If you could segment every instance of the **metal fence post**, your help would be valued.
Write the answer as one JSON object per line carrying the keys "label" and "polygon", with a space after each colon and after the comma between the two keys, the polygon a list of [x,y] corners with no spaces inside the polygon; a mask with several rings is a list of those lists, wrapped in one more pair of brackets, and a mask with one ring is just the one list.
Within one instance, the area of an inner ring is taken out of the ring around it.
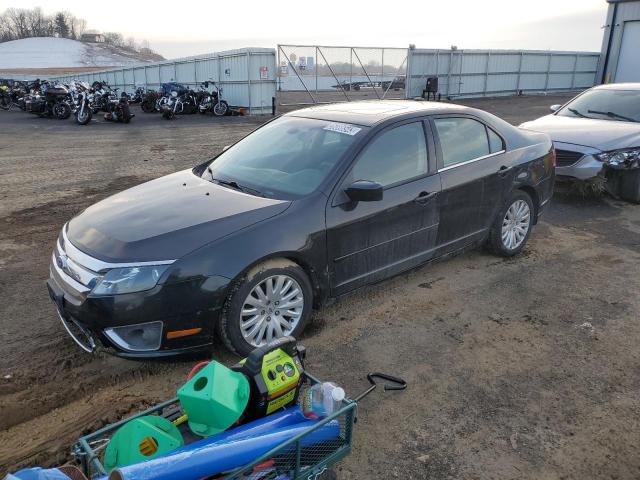
{"label": "metal fence post", "polygon": [[551,68],[552,59],[553,53],[549,53],[548,58],[547,70],[544,91],[547,92],[548,90],[549,80]]}
{"label": "metal fence post", "polygon": [[516,93],[517,95],[520,91],[521,78],[524,52],[520,51],[520,56],[518,69],[517,76]]}
{"label": "metal fence post", "polygon": [[450,57],[447,75],[447,97],[449,97],[451,88],[450,89],[451,79],[451,75],[453,63],[454,54],[454,50],[452,48],[450,51]]}
{"label": "metal fence post", "polygon": [[462,95],[461,94],[461,85],[463,84],[462,80],[463,76],[462,77],[463,67],[463,60],[464,50],[460,50],[460,57],[459,62],[460,60],[460,65],[458,83],[458,96]]}
{"label": "metal fence post", "polygon": [[488,82],[489,72],[489,67],[490,65],[491,51],[487,52],[487,56],[485,70],[485,76],[484,83],[483,96],[487,95]]}
{"label": "metal fence post", "polygon": [[251,86],[251,74],[250,61],[251,61],[250,57],[250,53],[251,52],[247,51],[246,59],[247,65],[247,76],[248,88],[249,110],[249,114],[251,114],[252,108]]}
{"label": "metal fence post", "polygon": [[413,80],[412,67],[413,58],[412,56],[414,51],[409,48],[407,49],[406,60],[405,87],[405,99],[411,98],[411,93],[413,88],[414,78]]}
{"label": "metal fence post", "polygon": [[572,74],[571,85],[571,89],[572,91],[575,87],[575,81],[576,73],[578,62],[579,55],[577,53],[574,58],[574,62]]}
{"label": "metal fence post", "polygon": [[[383,94],[382,98],[383,100],[385,96],[388,90],[388,88],[386,92],[383,86],[384,76],[384,48],[382,49],[381,58],[381,89],[383,90]],[[390,84],[388,85],[391,85],[391,81]]]}

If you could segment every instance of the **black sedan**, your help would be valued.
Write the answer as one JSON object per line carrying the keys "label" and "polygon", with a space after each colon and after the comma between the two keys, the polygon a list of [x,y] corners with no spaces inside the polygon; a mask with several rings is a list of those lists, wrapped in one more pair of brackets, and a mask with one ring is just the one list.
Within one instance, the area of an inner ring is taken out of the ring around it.
{"label": "black sedan", "polygon": [[283,335],[298,335],[308,322],[312,309],[333,298],[474,244],[486,244],[498,255],[511,256],[520,252],[553,192],[555,153],[547,135],[519,130],[487,112],[455,105],[404,101],[341,103],[300,110],[270,121],[214,158],[192,169],[178,172],[121,192],[86,209],[63,227],[52,256],[48,288],[65,328],[82,348],[91,352],[98,342],[125,357],[160,356],[210,348],[216,334],[232,349],[243,356],[256,347]]}

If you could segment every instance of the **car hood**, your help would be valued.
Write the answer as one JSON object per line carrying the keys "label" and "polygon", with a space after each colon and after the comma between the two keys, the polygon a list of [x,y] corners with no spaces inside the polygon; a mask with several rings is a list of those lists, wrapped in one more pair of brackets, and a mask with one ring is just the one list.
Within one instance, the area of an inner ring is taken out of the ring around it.
{"label": "car hood", "polygon": [[292,202],[253,196],[206,181],[186,170],[151,181],[118,193],[91,206],[70,221],[67,228],[67,239],[85,253],[104,261],[116,263],[174,260],[206,244],[263,220],[282,213]]}
{"label": "car hood", "polygon": [[547,115],[536,120],[524,123],[520,127],[549,134],[553,141],[592,147],[604,151],[640,146],[640,123],[578,118],[555,115]]}

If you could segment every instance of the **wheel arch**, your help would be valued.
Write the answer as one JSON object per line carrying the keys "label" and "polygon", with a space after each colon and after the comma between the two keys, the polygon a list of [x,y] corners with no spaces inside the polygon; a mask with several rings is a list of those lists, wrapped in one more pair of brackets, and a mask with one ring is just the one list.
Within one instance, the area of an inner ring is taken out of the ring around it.
{"label": "wheel arch", "polygon": [[534,213],[533,224],[536,225],[538,220],[539,204],[540,201],[538,193],[534,187],[530,185],[521,185],[516,189],[524,192],[528,194],[532,200],[534,209]]}
{"label": "wheel arch", "polygon": [[259,258],[248,265],[233,278],[226,289],[224,302],[226,303],[240,281],[252,270],[262,264],[270,261],[287,260],[295,264],[301,268],[307,276],[312,286],[313,300],[313,308],[317,309],[323,304],[327,296],[327,290],[322,284],[320,277],[320,273],[316,271],[311,264],[295,252],[278,252]]}

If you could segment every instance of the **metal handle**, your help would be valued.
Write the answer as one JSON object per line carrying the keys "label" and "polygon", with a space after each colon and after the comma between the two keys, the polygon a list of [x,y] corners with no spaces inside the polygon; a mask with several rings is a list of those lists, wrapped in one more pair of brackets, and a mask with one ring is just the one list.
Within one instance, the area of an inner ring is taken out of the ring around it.
{"label": "metal handle", "polygon": [[504,166],[501,166],[498,172],[500,176],[503,176],[507,174],[513,167],[509,167],[502,165]]}
{"label": "metal handle", "polygon": [[374,390],[377,386],[375,378],[379,378],[395,384],[396,385],[386,384],[384,386],[384,391],[396,391],[403,390],[407,388],[407,382],[401,378],[378,372],[372,372],[367,375],[367,379],[371,385],[369,388],[354,398],[353,400],[357,402],[365,397]]}
{"label": "metal handle", "polygon": [[420,204],[424,204],[428,202],[436,196],[438,192],[433,192],[429,193],[425,191],[422,191],[414,200],[414,202]]}

